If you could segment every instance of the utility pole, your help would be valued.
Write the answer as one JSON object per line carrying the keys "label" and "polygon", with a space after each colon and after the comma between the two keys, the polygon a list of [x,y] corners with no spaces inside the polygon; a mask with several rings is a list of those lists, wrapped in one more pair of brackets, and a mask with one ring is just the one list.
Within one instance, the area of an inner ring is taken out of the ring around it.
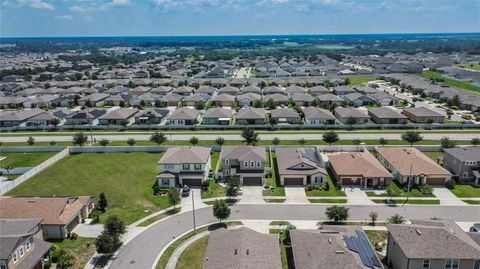
{"label": "utility pole", "polygon": [[191,190],[192,200],[192,209],[193,219],[193,223],[194,231],[196,231],[196,227],[195,214],[194,196],[193,190]]}
{"label": "utility pole", "polygon": [[410,171],[409,175],[410,174],[408,178],[407,193],[407,197],[405,201],[402,206],[403,206],[408,202],[410,194],[411,182],[410,175],[412,175],[413,162],[410,167]]}

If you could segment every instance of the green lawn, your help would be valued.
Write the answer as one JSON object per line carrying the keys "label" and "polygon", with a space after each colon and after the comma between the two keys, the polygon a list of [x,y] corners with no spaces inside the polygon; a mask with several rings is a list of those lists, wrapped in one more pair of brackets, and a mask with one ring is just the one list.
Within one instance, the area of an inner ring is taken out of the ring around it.
{"label": "green lawn", "polygon": [[462,201],[468,204],[475,205],[480,205],[480,201],[478,200],[465,200],[467,199],[463,200]]}
{"label": "green lawn", "polygon": [[6,158],[0,161],[0,168],[5,168],[9,166],[14,168],[19,167],[34,167],[45,161],[59,152],[51,152],[19,153],[15,153],[3,152],[5,153],[0,153],[0,157],[1,156]]}
{"label": "green lawn", "polygon": [[211,167],[213,174],[213,175],[209,182],[209,186],[208,191],[204,192],[203,191],[201,195],[203,200],[204,199],[216,197],[220,197],[225,196],[225,188],[216,182],[215,177],[215,171],[220,156],[220,152],[213,152],[211,155]]}
{"label": "green lawn", "polygon": [[[411,189],[410,193],[407,192],[403,190],[403,189],[396,180],[393,180],[388,184],[391,185],[396,189],[399,194],[398,196],[393,196],[396,197],[434,197],[434,195],[432,194],[424,194],[417,189],[415,188]],[[389,197],[386,193],[378,195],[377,195],[372,191],[366,191],[367,196],[372,197]]]}
{"label": "green lawn", "polygon": [[171,206],[166,195],[159,197],[154,196],[152,189],[156,182],[155,178],[158,173],[157,163],[162,153],[147,153],[139,152],[137,153],[90,153],[71,155],[59,161],[31,179],[25,182],[7,194],[14,196],[52,196],[91,195],[98,196],[100,192],[105,192],[108,202],[107,212],[100,217],[102,222],[110,215],[118,215],[127,225],[153,212]]}
{"label": "green lawn", "polygon": [[347,199],[308,199],[310,203],[331,203],[342,204],[347,203]]}
{"label": "green lawn", "polygon": [[75,240],[65,239],[61,241],[49,241],[53,243],[61,249],[65,250],[69,254],[73,256],[73,264],[70,268],[79,269],[84,267],[95,252],[95,238],[88,238],[78,237]]}
{"label": "green lawn", "polygon": [[155,216],[148,219],[139,224],[138,226],[143,227],[149,226],[151,224],[166,217],[170,216],[177,213],[181,212],[181,207],[176,207],[175,210],[172,209],[168,211]]}
{"label": "green lawn", "polygon": [[[280,179],[278,175],[278,169],[276,164],[277,162],[276,152],[272,152],[271,154],[272,156],[273,162],[271,163],[272,175],[271,177],[266,179],[266,181],[265,185],[267,185],[275,188],[272,190],[263,190],[263,196],[285,196],[285,192],[284,187],[280,185]],[[269,158],[269,154],[267,154],[267,158]]]}
{"label": "green lawn", "polygon": [[[440,204],[440,200],[436,199],[422,200],[424,199],[408,199],[408,202],[407,200],[406,204],[415,204],[434,205],[438,205]],[[389,199],[372,199],[373,202],[377,204],[385,204],[389,203]],[[394,199],[395,204],[400,205],[406,202],[406,199]]]}
{"label": "green lawn", "polygon": [[378,79],[378,77],[374,76],[352,76],[347,78],[351,81],[350,82],[349,86],[363,86],[366,82],[373,81]]}
{"label": "green lawn", "polygon": [[474,187],[470,185],[464,184],[456,184],[454,188],[452,189],[451,190],[452,193],[458,197],[463,198],[473,198],[480,197],[480,188],[478,187]]}
{"label": "green lawn", "polygon": [[462,63],[464,64],[456,64],[456,66],[464,68],[473,70],[480,71],[480,64]]}
{"label": "green lawn", "polygon": [[292,249],[291,247],[286,245],[285,242],[285,230],[281,229],[270,229],[270,234],[278,234],[280,243],[281,255],[282,265],[282,269],[293,269],[295,268],[293,258],[293,254]]}
{"label": "green lawn", "polygon": [[178,260],[175,269],[179,269],[202,268],[205,257],[205,254],[209,236],[205,236],[194,242],[186,248],[180,256]]}
{"label": "green lawn", "polygon": [[476,86],[469,82],[458,81],[451,79],[443,77],[440,73],[433,71],[425,70],[422,72],[422,76],[428,79],[432,78],[437,79],[443,79],[444,83],[448,84],[450,86],[476,93],[480,93],[480,87]]}
{"label": "green lawn", "polygon": [[328,191],[324,190],[320,190],[306,191],[306,196],[309,197],[329,196],[346,196],[345,192],[340,189],[336,189],[334,184],[329,174],[327,177],[327,181],[329,185],[329,189]]}
{"label": "green lawn", "polygon": [[440,158],[443,157],[443,152],[439,151],[436,151],[432,152],[422,152],[437,163],[437,160],[440,156]]}

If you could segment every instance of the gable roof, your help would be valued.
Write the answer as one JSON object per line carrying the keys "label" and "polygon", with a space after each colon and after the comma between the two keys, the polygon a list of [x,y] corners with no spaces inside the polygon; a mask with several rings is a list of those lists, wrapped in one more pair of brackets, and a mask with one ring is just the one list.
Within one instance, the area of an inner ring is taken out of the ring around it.
{"label": "gable roof", "polygon": [[253,108],[249,107],[251,108],[246,108],[240,109],[237,113],[236,118],[239,119],[264,119],[265,117],[264,109],[258,108]]}
{"label": "gable roof", "polygon": [[415,116],[420,117],[443,117],[445,116],[441,114],[425,107],[410,107],[412,108],[408,108],[404,109],[404,112],[407,112]]}
{"label": "gable roof", "polygon": [[187,107],[180,107],[182,108],[178,108],[167,118],[170,120],[190,120],[197,119],[200,114],[200,113],[198,110],[189,108]]}
{"label": "gable roof", "polygon": [[328,155],[329,161],[331,165],[334,169],[337,175],[341,176],[356,175],[360,175],[364,177],[375,177],[392,178],[392,176],[388,170],[371,154],[367,152],[351,152],[347,153],[340,153],[336,154]]}
{"label": "gable roof", "polygon": [[467,161],[480,161],[480,147],[459,147],[457,148],[452,148],[444,149],[444,152],[447,153],[460,160]]}
{"label": "gable roof", "polygon": [[209,108],[211,109],[206,110],[203,116],[203,118],[231,118],[233,114],[233,111],[229,109],[225,108]]}
{"label": "gable roof", "polygon": [[357,108],[343,107],[338,107],[334,109],[334,112],[342,118],[369,118],[369,116],[362,110]]}
{"label": "gable roof", "polygon": [[206,164],[210,156],[211,149],[206,147],[182,146],[180,147],[172,147],[168,148],[166,152],[158,162],[158,164],[178,164],[191,163],[195,163]]}
{"label": "gable roof", "polygon": [[250,146],[223,146],[221,154],[221,159],[233,159],[241,161],[266,161],[266,150],[264,147]]}
{"label": "gable roof", "polygon": [[325,109],[315,107],[309,106],[311,107],[306,107],[304,110],[304,115],[305,119],[317,119],[334,120],[336,119],[334,115],[329,111]]}
{"label": "gable roof", "polygon": [[320,161],[316,153],[316,149],[312,148],[276,148],[275,150],[277,158],[277,165],[279,174],[303,174],[312,175],[318,173],[327,174],[326,170],[320,166]]}
{"label": "gable roof", "polygon": [[372,108],[368,109],[368,113],[380,119],[407,119],[407,117],[399,112],[391,108],[381,107],[379,108]]}
{"label": "gable roof", "polygon": [[287,108],[278,108],[271,111],[271,117],[274,118],[296,118],[300,119],[300,115],[298,113],[295,109]]}
{"label": "gable roof", "polygon": [[99,119],[115,120],[120,119],[118,120],[127,119],[135,115],[139,110],[135,108],[120,108],[110,111],[104,115],[102,115]]}

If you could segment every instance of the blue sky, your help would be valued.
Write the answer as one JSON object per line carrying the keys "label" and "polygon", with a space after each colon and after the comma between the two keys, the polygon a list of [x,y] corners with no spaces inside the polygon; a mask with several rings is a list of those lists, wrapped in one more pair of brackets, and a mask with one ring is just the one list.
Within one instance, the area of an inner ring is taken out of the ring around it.
{"label": "blue sky", "polygon": [[400,33],[453,32],[480,32],[480,0],[474,0],[251,0],[0,0],[0,33],[2,37],[61,36],[138,36],[223,35],[260,34],[323,34]]}

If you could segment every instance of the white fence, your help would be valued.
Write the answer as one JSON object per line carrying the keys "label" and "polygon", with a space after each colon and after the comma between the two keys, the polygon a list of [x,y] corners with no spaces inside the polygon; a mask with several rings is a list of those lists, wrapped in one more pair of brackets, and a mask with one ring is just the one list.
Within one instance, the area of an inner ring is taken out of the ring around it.
{"label": "white fence", "polygon": [[69,149],[65,148],[57,154],[23,174],[14,180],[10,181],[5,181],[0,183],[0,195],[2,195],[20,184],[24,182],[45,169],[56,162],[65,157],[69,154]]}

